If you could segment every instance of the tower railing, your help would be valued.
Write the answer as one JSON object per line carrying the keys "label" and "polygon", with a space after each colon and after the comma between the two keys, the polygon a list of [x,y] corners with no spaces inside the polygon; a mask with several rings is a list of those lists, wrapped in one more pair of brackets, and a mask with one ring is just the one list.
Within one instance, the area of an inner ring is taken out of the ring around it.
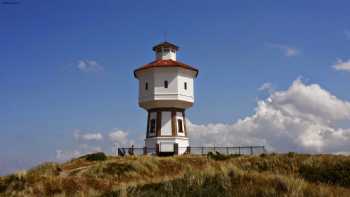
{"label": "tower railing", "polygon": [[[188,146],[190,147],[176,147],[174,151],[174,154],[180,153],[196,155],[205,155],[209,153],[210,152],[214,153],[218,152],[218,153],[226,155],[254,155],[259,154],[266,153],[266,150],[264,146],[222,146],[218,147],[212,146],[196,146],[192,147]],[[159,155],[159,148],[136,147],[127,147],[129,148],[120,147],[117,152],[116,152],[118,156],[137,155]]]}

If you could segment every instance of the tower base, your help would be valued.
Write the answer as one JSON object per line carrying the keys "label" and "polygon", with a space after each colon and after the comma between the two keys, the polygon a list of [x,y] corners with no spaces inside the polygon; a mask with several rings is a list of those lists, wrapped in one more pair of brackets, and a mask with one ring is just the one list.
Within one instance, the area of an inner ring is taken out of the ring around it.
{"label": "tower base", "polygon": [[189,144],[189,139],[187,133],[186,121],[185,114],[185,109],[173,108],[158,108],[154,109],[148,110],[148,121],[146,134],[145,145],[148,153],[155,153],[158,155],[180,155],[185,153]]}
{"label": "tower base", "polygon": [[189,138],[187,137],[153,137],[151,138],[146,138],[145,141],[145,147],[150,150],[155,150],[156,155],[181,155],[187,152],[187,148],[189,145]]}

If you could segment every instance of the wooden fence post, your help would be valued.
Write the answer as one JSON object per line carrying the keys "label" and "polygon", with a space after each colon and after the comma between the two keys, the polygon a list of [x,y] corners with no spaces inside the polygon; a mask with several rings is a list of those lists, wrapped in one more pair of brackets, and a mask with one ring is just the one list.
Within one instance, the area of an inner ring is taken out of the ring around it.
{"label": "wooden fence post", "polygon": [[159,155],[160,151],[160,145],[158,144],[156,144],[156,154]]}
{"label": "wooden fence post", "polygon": [[174,143],[174,154],[177,155],[179,154],[179,150],[178,143]]}
{"label": "wooden fence post", "polygon": [[147,147],[145,146],[143,150],[143,154],[146,155],[147,155]]}
{"label": "wooden fence post", "polygon": [[191,154],[191,148],[192,147],[188,146],[186,152],[187,154]]}

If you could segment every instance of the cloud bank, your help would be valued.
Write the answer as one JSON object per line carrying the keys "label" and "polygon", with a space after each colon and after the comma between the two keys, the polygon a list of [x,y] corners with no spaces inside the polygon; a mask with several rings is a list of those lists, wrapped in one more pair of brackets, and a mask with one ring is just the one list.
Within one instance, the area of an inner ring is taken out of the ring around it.
{"label": "cloud bank", "polygon": [[222,123],[200,125],[192,123],[189,124],[192,145],[235,145],[265,145],[269,151],[284,152],[294,151],[298,152],[321,153],[344,153],[350,151],[350,128],[341,128],[341,122],[350,120],[350,103],[342,100],[336,97],[316,84],[306,85],[299,79],[294,81],[290,87],[286,90],[273,92],[267,99],[258,101],[254,114],[231,124],[220,124]]}

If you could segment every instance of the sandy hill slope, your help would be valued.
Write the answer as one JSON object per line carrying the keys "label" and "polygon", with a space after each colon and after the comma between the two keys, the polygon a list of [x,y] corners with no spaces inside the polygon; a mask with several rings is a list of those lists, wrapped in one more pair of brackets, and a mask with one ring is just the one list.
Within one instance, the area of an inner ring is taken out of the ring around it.
{"label": "sandy hill slope", "polygon": [[218,154],[210,154],[206,156],[195,156],[191,155],[172,157],[136,156],[124,157],[106,157],[102,154],[90,155],[75,159],[62,164],[54,163],[45,163],[27,171],[18,173],[0,178],[0,196],[108,196],[313,196],[317,197],[324,196],[350,196],[350,157],[329,155],[305,155],[290,153],[288,154],[264,154],[257,156],[240,156],[236,155],[226,156]]}

